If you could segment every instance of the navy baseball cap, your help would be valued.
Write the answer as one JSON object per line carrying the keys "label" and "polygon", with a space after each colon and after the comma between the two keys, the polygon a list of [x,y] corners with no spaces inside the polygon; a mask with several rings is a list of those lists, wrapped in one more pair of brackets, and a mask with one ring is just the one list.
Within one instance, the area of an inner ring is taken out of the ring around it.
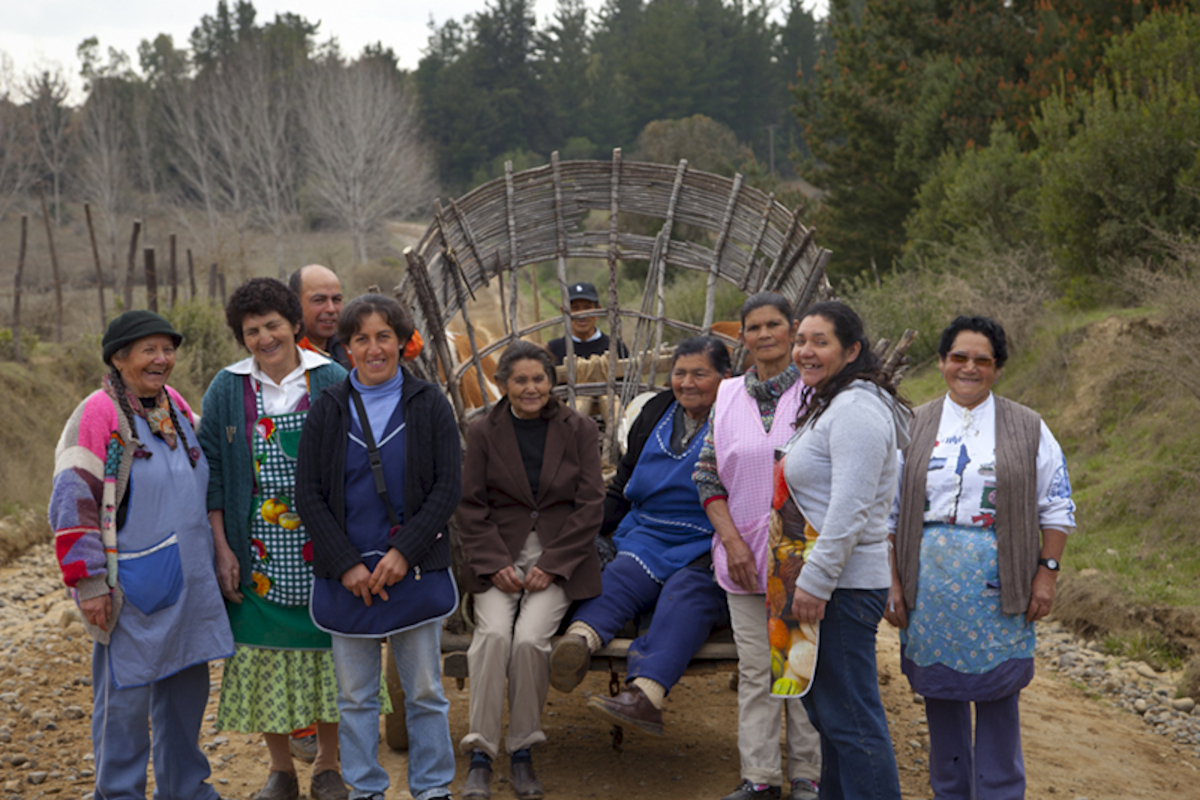
{"label": "navy baseball cap", "polygon": [[568,290],[568,302],[579,299],[588,300],[597,304],[600,302],[598,293],[596,288],[593,284],[585,282],[580,282],[569,285]]}

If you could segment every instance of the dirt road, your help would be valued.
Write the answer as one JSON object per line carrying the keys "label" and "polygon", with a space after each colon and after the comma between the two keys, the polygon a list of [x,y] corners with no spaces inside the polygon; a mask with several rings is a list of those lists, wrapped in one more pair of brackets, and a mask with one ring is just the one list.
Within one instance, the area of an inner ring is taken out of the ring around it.
{"label": "dirt road", "polygon": [[[0,574],[0,798],[90,797],[92,768],[89,732],[91,703],[90,670],[91,645],[59,585],[51,545],[39,545]],[[608,728],[589,715],[583,706],[586,692],[607,692],[607,678],[595,672],[572,696],[551,693],[544,720],[549,742],[535,751],[535,761],[549,798],[668,798],[716,800],[737,784],[736,693],[729,688],[728,673],[688,676],[672,693],[665,711],[667,737],[658,739],[627,731],[621,751],[613,750]],[[1200,763],[1187,748],[1177,750],[1135,716],[1091,696],[1039,664],[1038,676],[1023,696],[1023,728],[1030,798],[1117,800],[1200,797]],[[881,681],[906,800],[929,797],[922,709],[899,672],[897,634],[885,625],[878,638]],[[216,664],[212,670],[213,691],[202,740],[214,767],[213,778],[223,797],[249,800],[266,778],[265,750],[258,737],[212,729],[222,671]],[[448,678],[445,686],[452,705],[451,732],[456,741],[466,733],[467,694]],[[405,755],[383,748],[383,763],[394,779],[389,798],[410,798],[405,789]],[[502,781],[492,795],[499,800],[515,796]],[[455,790],[465,777],[467,761],[460,759]],[[300,765],[301,789],[308,789],[308,768]]]}

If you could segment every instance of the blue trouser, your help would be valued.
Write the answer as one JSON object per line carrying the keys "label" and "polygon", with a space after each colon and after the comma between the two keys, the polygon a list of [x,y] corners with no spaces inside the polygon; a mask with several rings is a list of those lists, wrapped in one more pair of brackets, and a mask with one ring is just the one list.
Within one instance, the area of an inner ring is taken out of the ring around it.
{"label": "blue trouser", "polygon": [[92,665],[93,704],[92,733],[95,767],[95,800],[145,800],[148,761],[152,750],[156,783],[154,800],[216,800],[218,792],[206,782],[210,775],[209,763],[199,746],[199,734],[209,693],[209,673],[206,661],[144,686],[119,689],[113,684],[108,667],[108,647],[95,642]]}
{"label": "blue trouser", "polygon": [[[414,799],[421,800],[449,794],[455,770],[454,752],[448,725],[449,703],[445,697],[441,681],[440,620],[434,620],[387,637],[405,696],[405,717],[409,739],[408,762],[408,788]],[[384,794],[389,787],[389,776],[379,763],[379,687],[382,664],[379,639],[352,637],[332,634],[332,650],[338,682],[339,734],[342,774],[350,789],[351,800]]]}
{"label": "blue trouser", "polygon": [[930,738],[930,783],[936,800],[973,800],[978,797],[988,800],[1020,800],[1025,797],[1026,784],[1021,742],[1018,692],[995,701],[975,703],[976,720],[972,736],[971,702],[926,698],[925,704]]}
{"label": "blue trouser", "polygon": [[627,681],[642,677],[652,680],[669,690],[682,676],[691,659],[707,639],[715,626],[728,623],[728,610],[724,590],[717,584],[711,570],[687,566],[670,575],[663,584],[657,583],[635,559],[620,553],[602,572],[602,594],[581,604],[574,618],[589,625],[606,645],[628,621],[637,615],[654,611],[648,631],[634,640],[629,649]]}
{"label": "blue trouser", "polygon": [[812,687],[803,702],[812,723],[821,735],[822,763],[820,790],[822,800],[901,800],[898,773],[884,709],[879,692],[876,659],[876,633],[888,592],[884,590],[837,589],[828,601],[820,628],[819,652]]}

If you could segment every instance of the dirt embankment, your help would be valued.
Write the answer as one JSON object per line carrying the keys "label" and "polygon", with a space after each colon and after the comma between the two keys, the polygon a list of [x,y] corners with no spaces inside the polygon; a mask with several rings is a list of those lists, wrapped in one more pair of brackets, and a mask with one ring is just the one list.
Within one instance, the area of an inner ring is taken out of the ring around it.
{"label": "dirt embankment", "polygon": [[[10,800],[86,796],[92,791],[90,658],[92,646],[58,583],[51,546],[39,544],[13,565],[0,569],[0,786]],[[544,720],[549,739],[534,755],[549,798],[677,798],[716,799],[738,783],[736,698],[727,673],[689,676],[671,693],[665,715],[668,736],[658,739],[627,731],[621,750],[614,749],[608,728],[585,711],[585,693],[607,691],[607,677],[594,672],[573,696],[551,693]],[[1191,751],[1152,733],[1139,717],[1093,698],[1043,665],[1022,700],[1029,798],[1057,797],[1117,800],[1191,797],[1200,778],[1200,762]],[[885,625],[878,636],[881,683],[906,800],[929,797],[923,709],[899,672],[897,634]],[[215,731],[208,716],[201,739],[214,767],[213,778],[222,796],[249,800],[266,778],[265,750],[257,736]],[[448,678],[445,685],[452,704],[451,731],[456,741],[466,734],[468,694]],[[382,759],[394,782],[388,798],[405,798],[405,755],[383,748]],[[222,670],[214,664],[209,715],[215,715]],[[505,781],[494,784],[496,799],[514,797]],[[460,759],[456,790],[467,773],[465,759]],[[309,769],[300,765],[301,789],[307,789]],[[507,767],[500,762],[496,774],[502,779]],[[1063,636],[1048,631],[1047,644]]]}

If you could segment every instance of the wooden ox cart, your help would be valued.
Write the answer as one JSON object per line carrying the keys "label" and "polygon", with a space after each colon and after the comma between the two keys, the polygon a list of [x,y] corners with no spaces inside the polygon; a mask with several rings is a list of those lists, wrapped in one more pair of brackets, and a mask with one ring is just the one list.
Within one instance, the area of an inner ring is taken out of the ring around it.
{"label": "wooden ox cart", "polygon": [[[604,309],[584,313],[605,318],[611,336],[627,344],[631,357],[619,360],[614,346],[601,379],[578,380],[572,340],[566,337],[568,355],[557,392],[571,404],[579,397],[601,398],[603,462],[609,469],[620,459],[623,410],[641,393],[662,388],[673,337],[710,333],[723,336],[733,351],[735,365],[743,359],[738,341],[713,330],[718,284],[727,283],[748,294],[768,289],[790,299],[796,315],[829,290],[824,271],[831,253],[814,242],[814,231],[800,223],[800,207],[790,211],[768,194],[747,185],[741,175],[730,178],[689,169],[686,159],[674,166],[624,161],[618,148],[609,161],[560,161],[556,152],[548,165],[515,173],[507,163],[504,175],[443,206],[435,203],[434,220],[416,246],[405,249],[406,272],[395,292],[411,308],[426,345],[413,368],[445,387],[463,433],[471,420],[499,399],[486,390],[471,392],[480,404],[464,402],[464,382],[486,387],[485,360],[517,339],[551,328],[569,330],[570,311],[523,325],[521,275],[524,269],[536,293],[535,264],[555,263],[561,309],[568,309],[568,260],[572,260],[572,280],[589,280],[608,291]],[[668,268],[680,279],[705,281],[704,308],[701,320],[672,318],[663,298]],[[470,641],[470,612],[464,602],[463,613],[448,620],[443,641],[444,673],[463,682],[466,677],[466,651]],[[637,307],[623,307],[617,294],[619,267],[630,260],[648,263],[644,289]],[[703,647],[692,662],[692,670],[734,669],[735,648],[727,632]],[[471,314],[479,314],[475,293],[485,291],[494,298],[497,287],[503,330],[491,341],[483,341]],[[593,656],[591,668],[610,672],[615,695],[631,639],[619,638]],[[395,749],[406,747],[402,695],[389,657],[389,683],[396,711],[387,720],[387,741]],[[465,331],[468,357],[458,358],[446,331]],[[889,352],[891,366],[900,366],[908,338]],[[594,274],[579,275],[578,261],[595,264]]]}

